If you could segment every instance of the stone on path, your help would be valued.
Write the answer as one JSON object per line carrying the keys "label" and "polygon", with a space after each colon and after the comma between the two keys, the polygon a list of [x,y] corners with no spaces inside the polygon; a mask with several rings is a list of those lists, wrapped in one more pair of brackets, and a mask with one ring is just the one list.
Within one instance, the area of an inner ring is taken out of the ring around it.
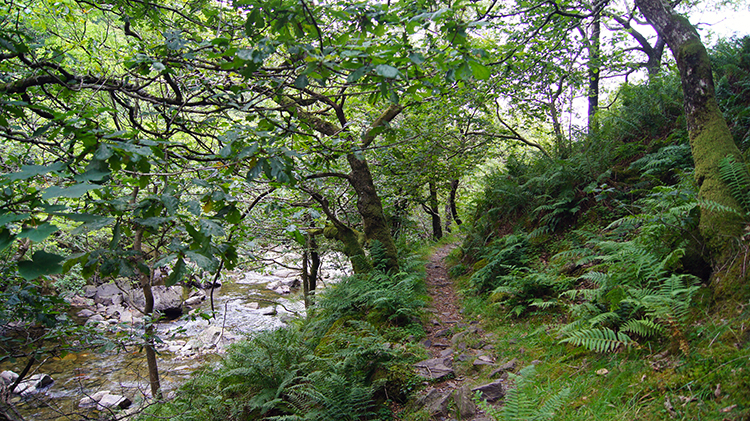
{"label": "stone on path", "polygon": [[466,419],[476,414],[476,406],[472,399],[472,393],[468,385],[465,385],[460,388],[455,390],[452,395],[453,401],[456,407],[460,419]]}
{"label": "stone on path", "polygon": [[500,376],[504,373],[514,371],[516,368],[518,361],[515,357],[513,359],[501,365],[494,370],[490,374],[490,378],[494,378]]}
{"label": "stone on path", "polygon": [[438,380],[446,378],[453,375],[455,371],[451,368],[452,362],[452,357],[441,357],[439,358],[427,359],[414,364],[414,366],[417,370],[417,374],[422,377],[433,380]]}
{"label": "stone on path", "polygon": [[481,393],[482,398],[489,402],[494,402],[505,396],[505,388],[504,384],[502,380],[498,380],[472,389],[473,393],[477,392]]}
{"label": "stone on path", "polygon": [[471,391],[467,385],[457,389],[452,389],[442,390],[437,388],[433,388],[416,400],[415,404],[416,408],[422,409],[431,415],[435,419],[439,419],[436,417],[449,417],[454,420],[455,415],[464,420],[469,419],[475,415],[477,411],[476,406],[472,400]]}

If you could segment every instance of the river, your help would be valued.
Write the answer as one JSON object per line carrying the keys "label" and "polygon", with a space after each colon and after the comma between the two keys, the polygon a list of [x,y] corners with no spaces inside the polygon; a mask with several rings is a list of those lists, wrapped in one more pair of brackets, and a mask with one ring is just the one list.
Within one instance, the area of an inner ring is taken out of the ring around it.
{"label": "river", "polygon": [[[156,328],[160,339],[158,361],[162,390],[167,398],[198,368],[205,364],[218,364],[227,345],[255,332],[283,327],[290,318],[303,316],[305,311],[301,292],[293,290],[291,294],[281,295],[268,289],[267,285],[281,278],[277,276],[251,272],[229,276],[221,287],[214,290],[215,317],[208,320],[195,316],[196,311],[212,315],[210,300],[204,301],[198,309],[192,311],[193,316],[183,316],[176,320],[159,323]],[[28,420],[68,420],[97,419],[95,409],[78,408],[82,398],[107,389],[111,394],[122,395],[133,401],[132,408],[137,408],[150,394],[145,355],[135,344],[124,349],[105,351],[86,351],[68,354],[63,358],[49,358],[31,372],[49,374],[55,382],[40,393],[24,398],[15,395],[12,400],[21,414]],[[118,329],[112,337],[121,343],[137,342],[136,338],[143,330],[139,329]],[[25,361],[16,361],[16,365],[5,363],[0,369],[20,372]],[[210,340],[200,338],[211,334]],[[338,272],[331,279],[343,274]]]}

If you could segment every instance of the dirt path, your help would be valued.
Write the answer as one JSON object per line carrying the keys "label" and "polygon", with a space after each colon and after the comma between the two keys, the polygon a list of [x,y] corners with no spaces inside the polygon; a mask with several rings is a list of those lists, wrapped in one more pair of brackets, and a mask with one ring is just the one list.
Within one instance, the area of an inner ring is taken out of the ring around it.
{"label": "dirt path", "polygon": [[428,293],[433,299],[430,307],[433,313],[433,317],[425,328],[427,339],[423,342],[433,355],[435,357],[439,356],[442,351],[450,345],[450,330],[459,324],[463,324],[463,318],[460,312],[459,300],[452,281],[449,279],[444,259],[457,245],[450,244],[437,249],[426,264],[426,281]]}
{"label": "dirt path", "polygon": [[423,392],[418,405],[429,412],[433,421],[450,421],[458,419],[466,421],[491,421],[472,401],[473,392],[471,386],[475,381],[481,365],[494,366],[494,361],[491,357],[492,348],[477,322],[465,320],[461,312],[460,300],[456,293],[454,283],[449,277],[444,259],[456,245],[450,244],[437,249],[426,264],[426,282],[428,293],[433,299],[427,310],[433,315],[425,327],[426,337],[423,343],[433,358],[416,364],[421,375],[433,379]]}

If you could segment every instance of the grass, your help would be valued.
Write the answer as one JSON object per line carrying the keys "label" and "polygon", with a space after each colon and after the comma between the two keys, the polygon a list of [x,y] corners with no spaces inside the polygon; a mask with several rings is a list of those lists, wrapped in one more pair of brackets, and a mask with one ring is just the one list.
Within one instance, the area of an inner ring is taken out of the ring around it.
{"label": "grass", "polygon": [[[746,305],[738,307],[734,318],[715,319],[703,314],[696,314],[687,335],[691,346],[688,354],[669,352],[669,341],[648,342],[611,354],[598,354],[558,342],[556,327],[564,321],[562,316],[540,313],[520,319],[511,318],[478,303],[475,298],[466,301],[476,311],[480,309],[485,329],[495,335],[494,356],[500,364],[517,357],[519,368],[534,364],[536,369],[532,399],[542,400],[565,388],[572,389],[567,403],[555,416],[554,420],[662,420],[669,419],[692,420],[744,420],[750,417],[750,320]],[[486,376],[491,370],[487,369],[479,375]]]}

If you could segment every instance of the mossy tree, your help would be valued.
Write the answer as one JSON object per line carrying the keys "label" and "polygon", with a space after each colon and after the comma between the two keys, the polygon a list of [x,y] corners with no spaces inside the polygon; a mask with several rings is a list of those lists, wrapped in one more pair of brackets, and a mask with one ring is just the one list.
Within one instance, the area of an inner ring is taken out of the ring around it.
{"label": "mossy tree", "polygon": [[[741,161],[742,157],[716,101],[714,84],[711,66],[707,52],[696,30],[685,17],[678,15],[670,5],[660,0],[636,0],[636,5],[661,37],[665,39],[676,60],[681,78],[684,97],[684,105],[692,152],[695,164],[695,176],[699,189],[699,193],[703,201],[740,209],[737,201],[733,198],[729,188],[721,179],[719,169],[720,161],[726,157],[732,156]],[[712,211],[704,207],[699,227],[706,244],[713,268],[712,283],[717,298],[722,299],[738,294],[747,295],[746,279],[747,275],[742,268],[745,259],[740,256],[743,229],[740,218],[730,213]]]}

